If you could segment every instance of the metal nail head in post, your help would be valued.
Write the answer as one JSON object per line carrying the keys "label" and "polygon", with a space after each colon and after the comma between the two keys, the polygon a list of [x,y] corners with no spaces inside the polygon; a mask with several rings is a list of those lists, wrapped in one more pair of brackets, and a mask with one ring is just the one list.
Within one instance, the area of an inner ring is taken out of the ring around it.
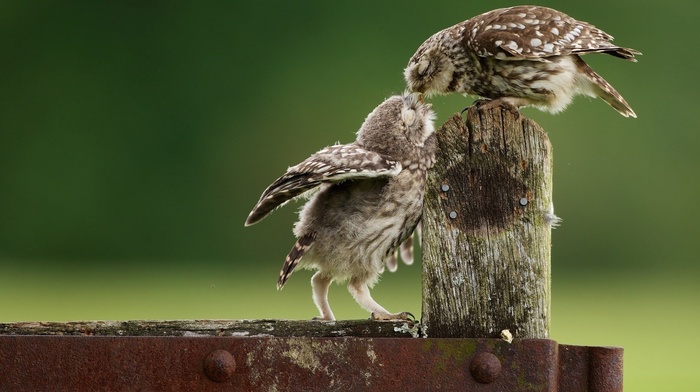
{"label": "metal nail head in post", "polygon": [[441,186],[441,190],[444,192],[445,192],[449,191],[450,187],[448,186],[450,185],[444,184]]}
{"label": "metal nail head in post", "polygon": [[522,206],[526,206],[528,203],[528,199],[525,197],[524,197],[519,200],[519,204]]}
{"label": "metal nail head in post", "polygon": [[449,211],[449,216],[451,219],[455,219],[457,216],[457,212],[453,211],[451,211],[450,213]]}
{"label": "metal nail head in post", "polygon": [[235,361],[232,355],[226,350],[219,349],[210,353],[204,360],[204,370],[207,377],[213,381],[222,382],[230,378],[234,372],[236,367]]}

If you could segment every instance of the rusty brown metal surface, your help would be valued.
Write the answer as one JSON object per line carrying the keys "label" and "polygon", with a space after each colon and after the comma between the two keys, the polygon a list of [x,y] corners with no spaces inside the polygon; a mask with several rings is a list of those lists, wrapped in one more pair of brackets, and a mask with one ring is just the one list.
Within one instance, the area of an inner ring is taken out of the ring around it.
{"label": "rusty brown metal surface", "polygon": [[567,391],[602,391],[613,392],[622,390],[622,348],[568,346],[546,339],[517,339],[511,344],[499,339],[412,339],[394,338],[226,337],[119,337],[97,336],[0,336],[0,391],[340,391]]}
{"label": "rusty brown metal surface", "polygon": [[[559,390],[570,392],[588,391],[592,392],[623,391],[623,349],[618,347],[595,347],[564,345],[559,345]],[[574,375],[574,377],[561,377],[561,375]]]}

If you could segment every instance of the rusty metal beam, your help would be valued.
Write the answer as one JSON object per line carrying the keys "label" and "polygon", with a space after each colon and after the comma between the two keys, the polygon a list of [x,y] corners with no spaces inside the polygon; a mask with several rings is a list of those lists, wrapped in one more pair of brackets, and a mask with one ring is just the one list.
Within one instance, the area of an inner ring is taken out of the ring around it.
{"label": "rusty metal beam", "polygon": [[496,391],[600,391],[613,392],[622,390],[622,348],[561,345],[549,339],[517,339],[511,344],[499,339],[422,339],[335,337],[226,337],[204,336],[195,337],[37,336],[0,335],[0,391],[337,391]]}

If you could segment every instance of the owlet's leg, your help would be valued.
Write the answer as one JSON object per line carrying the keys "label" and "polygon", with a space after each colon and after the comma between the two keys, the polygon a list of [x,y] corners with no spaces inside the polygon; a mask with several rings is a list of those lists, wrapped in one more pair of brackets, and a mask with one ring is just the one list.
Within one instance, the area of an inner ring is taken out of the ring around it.
{"label": "owlet's leg", "polygon": [[320,316],[313,319],[316,320],[322,320],[333,321],[335,318],[328,301],[328,295],[329,287],[333,279],[323,275],[318,271],[312,276],[311,282],[314,302],[320,312]]}

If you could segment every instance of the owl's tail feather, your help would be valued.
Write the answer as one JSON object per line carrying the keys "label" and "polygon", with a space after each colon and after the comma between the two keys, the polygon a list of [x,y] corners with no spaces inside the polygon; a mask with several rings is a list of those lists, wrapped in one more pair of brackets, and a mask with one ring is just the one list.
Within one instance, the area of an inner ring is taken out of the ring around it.
{"label": "owl's tail feather", "polygon": [[634,49],[621,47],[616,47],[612,50],[608,50],[604,52],[606,53],[632,62],[637,62],[636,55],[641,55],[642,53]]}
{"label": "owl's tail feather", "polygon": [[605,80],[588,66],[585,62],[581,61],[579,65],[580,69],[586,76],[589,80],[594,93],[625,117],[630,117],[637,118],[636,114],[622,96]]}
{"label": "owl's tail feather", "polygon": [[300,237],[287,255],[285,261],[281,270],[276,289],[281,290],[306,252],[310,249],[314,242],[316,237],[315,233],[309,233]]}

